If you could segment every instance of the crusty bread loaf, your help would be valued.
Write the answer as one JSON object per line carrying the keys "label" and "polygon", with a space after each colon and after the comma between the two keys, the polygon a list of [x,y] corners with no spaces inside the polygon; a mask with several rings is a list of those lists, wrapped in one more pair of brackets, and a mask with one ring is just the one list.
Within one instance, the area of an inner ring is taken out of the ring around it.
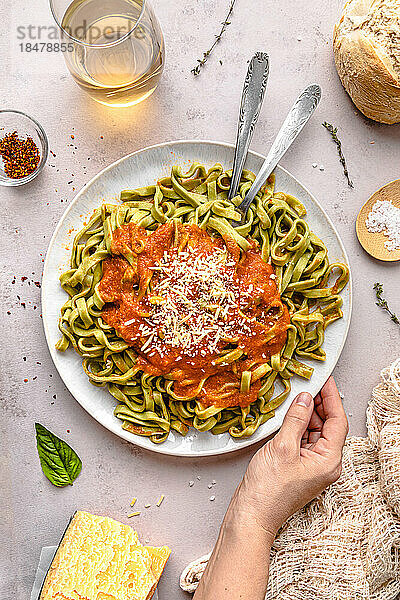
{"label": "crusty bread loaf", "polygon": [[334,52],[337,71],[345,88],[360,111],[368,117],[380,122],[390,124],[400,122],[400,0],[350,0],[344,7],[343,13],[334,29]]}

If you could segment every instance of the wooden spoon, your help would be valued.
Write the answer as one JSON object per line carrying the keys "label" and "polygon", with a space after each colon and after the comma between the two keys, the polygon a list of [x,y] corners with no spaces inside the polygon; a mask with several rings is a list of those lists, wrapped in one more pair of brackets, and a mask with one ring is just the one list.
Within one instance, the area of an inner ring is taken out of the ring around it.
{"label": "wooden spoon", "polygon": [[376,201],[381,200],[391,201],[393,205],[400,208],[400,178],[387,184],[373,194],[362,207],[358,215],[356,222],[356,231],[358,239],[365,251],[375,258],[384,261],[396,261],[400,260],[400,249],[389,251],[384,245],[388,238],[384,233],[372,233],[367,230],[365,222],[367,217]]}

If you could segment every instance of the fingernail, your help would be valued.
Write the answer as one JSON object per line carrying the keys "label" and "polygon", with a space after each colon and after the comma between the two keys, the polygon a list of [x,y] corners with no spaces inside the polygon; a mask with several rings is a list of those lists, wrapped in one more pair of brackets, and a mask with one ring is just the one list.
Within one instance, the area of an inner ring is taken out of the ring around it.
{"label": "fingernail", "polygon": [[309,407],[312,401],[312,397],[309,393],[305,392],[301,392],[303,393],[298,394],[295,400],[296,404],[303,406],[307,408]]}

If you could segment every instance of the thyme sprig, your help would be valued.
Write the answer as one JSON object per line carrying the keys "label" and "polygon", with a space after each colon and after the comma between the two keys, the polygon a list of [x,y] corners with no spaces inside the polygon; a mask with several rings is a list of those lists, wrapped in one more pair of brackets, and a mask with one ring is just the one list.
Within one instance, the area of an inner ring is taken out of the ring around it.
{"label": "thyme sprig", "polygon": [[230,24],[230,18],[233,12],[234,6],[237,0],[231,0],[230,7],[227,15],[225,19],[222,23],[221,29],[218,35],[216,35],[213,43],[209,49],[203,53],[203,57],[201,59],[197,59],[197,64],[191,71],[194,76],[198,76],[212,53],[217,45],[220,41],[224,34],[227,28]]}
{"label": "thyme sprig", "polygon": [[391,311],[385,298],[383,298],[383,284],[376,282],[373,287],[375,291],[377,300],[376,305],[389,313],[391,319],[395,324],[400,325],[400,321],[396,314]]}
{"label": "thyme sprig", "polygon": [[331,124],[325,121],[322,125],[327,129],[337,147],[340,162],[342,165],[345,177],[346,177],[349,187],[353,188],[354,184],[350,178],[345,159],[342,149],[342,145],[340,140],[337,134],[337,127],[335,127]]}

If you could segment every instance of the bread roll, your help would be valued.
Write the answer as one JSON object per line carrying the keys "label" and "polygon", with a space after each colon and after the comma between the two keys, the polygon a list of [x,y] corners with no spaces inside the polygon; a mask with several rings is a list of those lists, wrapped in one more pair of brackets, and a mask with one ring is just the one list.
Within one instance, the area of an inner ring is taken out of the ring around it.
{"label": "bread roll", "polygon": [[357,107],[365,116],[380,122],[390,124],[400,122],[400,0],[350,0],[345,6],[342,15],[334,29],[334,51],[336,67],[341,81]]}

